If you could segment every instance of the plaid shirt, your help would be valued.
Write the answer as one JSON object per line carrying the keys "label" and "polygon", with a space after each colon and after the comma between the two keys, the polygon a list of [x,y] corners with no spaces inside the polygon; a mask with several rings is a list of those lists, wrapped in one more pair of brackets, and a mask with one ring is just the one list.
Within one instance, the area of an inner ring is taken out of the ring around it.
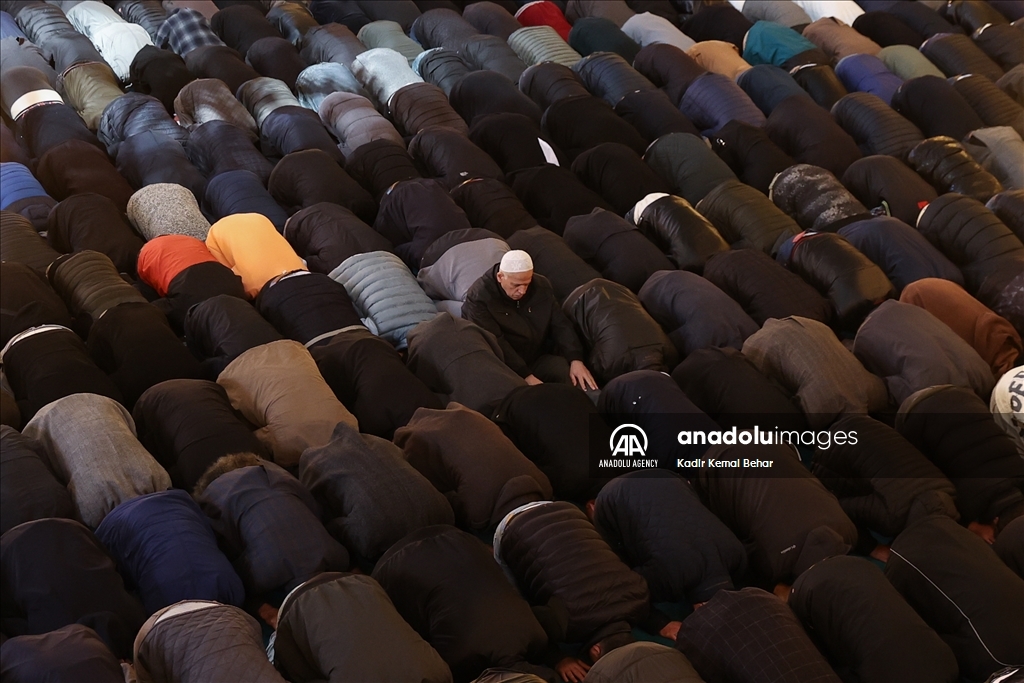
{"label": "plaid shirt", "polygon": [[222,46],[224,44],[211,29],[207,20],[202,14],[195,10],[187,8],[180,8],[169,14],[157,33],[155,43],[162,48],[167,48],[182,57],[195,49],[209,45]]}

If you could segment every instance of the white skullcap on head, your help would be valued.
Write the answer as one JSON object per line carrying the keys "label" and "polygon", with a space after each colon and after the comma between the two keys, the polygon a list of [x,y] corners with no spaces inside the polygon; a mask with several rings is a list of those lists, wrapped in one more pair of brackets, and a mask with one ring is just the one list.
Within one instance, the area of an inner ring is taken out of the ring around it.
{"label": "white skullcap on head", "polygon": [[501,260],[499,270],[505,273],[519,273],[532,271],[534,267],[532,259],[527,252],[520,250],[512,250],[505,253]]}

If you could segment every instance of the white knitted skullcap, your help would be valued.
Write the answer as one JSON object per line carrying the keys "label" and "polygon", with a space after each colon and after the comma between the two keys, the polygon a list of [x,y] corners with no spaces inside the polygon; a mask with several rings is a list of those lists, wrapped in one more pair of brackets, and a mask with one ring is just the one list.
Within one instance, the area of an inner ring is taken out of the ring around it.
{"label": "white knitted skullcap", "polygon": [[506,273],[519,273],[532,271],[534,267],[532,259],[527,252],[520,250],[512,250],[505,253],[500,262],[500,271]]}

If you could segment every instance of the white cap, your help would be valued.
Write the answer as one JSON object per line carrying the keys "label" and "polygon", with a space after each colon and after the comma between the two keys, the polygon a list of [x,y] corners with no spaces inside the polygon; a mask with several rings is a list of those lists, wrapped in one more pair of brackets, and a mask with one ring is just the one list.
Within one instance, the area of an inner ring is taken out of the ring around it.
{"label": "white cap", "polygon": [[520,273],[532,271],[534,267],[532,259],[528,253],[522,250],[512,250],[505,253],[500,262],[499,271],[506,273]]}

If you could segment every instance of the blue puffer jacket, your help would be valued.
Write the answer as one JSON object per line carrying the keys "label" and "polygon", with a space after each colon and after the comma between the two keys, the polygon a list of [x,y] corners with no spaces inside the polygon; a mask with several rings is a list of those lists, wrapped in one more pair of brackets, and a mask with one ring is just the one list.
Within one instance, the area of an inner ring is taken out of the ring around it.
{"label": "blue puffer jacket", "polygon": [[209,600],[240,606],[245,598],[243,583],[227,558],[218,547],[216,537],[206,517],[198,506],[185,491],[176,489],[139,496],[118,506],[106,517],[96,531],[97,537],[115,559],[119,570],[129,585],[137,589],[148,614],[183,600]]}
{"label": "blue puffer jacket", "polygon": [[412,273],[402,260],[390,252],[374,251],[349,257],[329,274],[332,279],[344,285],[364,322],[371,331],[400,348],[406,347],[406,333],[419,323],[432,319],[437,313],[436,307],[420,287]]}

